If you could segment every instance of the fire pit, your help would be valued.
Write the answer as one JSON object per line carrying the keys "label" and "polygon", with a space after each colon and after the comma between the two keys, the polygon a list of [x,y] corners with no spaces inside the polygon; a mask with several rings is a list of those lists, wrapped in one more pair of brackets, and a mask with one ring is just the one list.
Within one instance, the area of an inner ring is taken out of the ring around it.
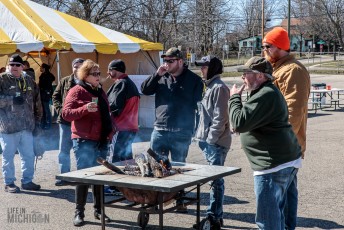
{"label": "fire pit", "polygon": [[[125,161],[125,165],[123,169],[116,166],[110,163],[104,159],[99,157],[97,160],[97,162],[103,165],[112,171],[119,174],[124,174],[132,176],[147,177],[163,178],[183,172],[193,170],[191,169],[185,169],[177,168],[173,169],[169,160],[166,156],[161,156],[157,154],[152,150],[148,148],[147,153],[142,153],[136,154],[133,160]],[[159,192],[155,191],[129,188],[120,187],[116,187],[123,195],[127,200],[133,202],[141,204],[158,205],[158,196]],[[179,192],[173,192],[169,193],[163,193],[163,202],[167,202],[176,197]]]}

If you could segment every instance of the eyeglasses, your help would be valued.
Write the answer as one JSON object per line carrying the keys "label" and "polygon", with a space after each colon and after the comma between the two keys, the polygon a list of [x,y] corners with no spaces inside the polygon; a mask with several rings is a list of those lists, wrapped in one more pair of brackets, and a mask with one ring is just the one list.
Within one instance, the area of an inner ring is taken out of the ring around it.
{"label": "eyeglasses", "polygon": [[267,49],[272,48],[270,47],[272,46],[268,45],[263,46],[265,45],[261,46],[262,49]]}
{"label": "eyeglasses", "polygon": [[170,60],[164,59],[163,62],[166,63],[174,63],[175,60],[180,60],[178,59],[168,59]]}
{"label": "eyeglasses", "polygon": [[92,72],[94,73],[90,73],[88,74],[94,76],[92,77],[97,77],[101,75],[101,73],[99,72]]}
{"label": "eyeglasses", "polygon": [[22,65],[20,64],[8,64],[13,67],[13,66],[20,67]]}

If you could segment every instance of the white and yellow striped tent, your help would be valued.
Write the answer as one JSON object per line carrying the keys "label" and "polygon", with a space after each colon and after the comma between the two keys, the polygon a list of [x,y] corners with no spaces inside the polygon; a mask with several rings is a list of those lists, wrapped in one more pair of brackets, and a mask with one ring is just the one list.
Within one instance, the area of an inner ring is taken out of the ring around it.
{"label": "white and yellow striped tent", "polygon": [[134,53],[140,50],[162,50],[162,45],[159,43],[154,43],[139,39],[80,19],[27,0],[0,0],[0,53],[10,54],[19,51],[26,53],[33,51],[42,51],[44,48],[56,50],[72,50],[77,53],[89,53],[94,51],[105,54],[114,54],[119,51],[122,53]]}
{"label": "white and yellow striped tent", "polygon": [[[41,61],[30,61],[38,70],[38,65],[43,62],[48,62],[53,65],[56,60],[58,62],[53,69],[59,77],[62,70],[62,77],[71,72],[70,63],[76,57],[89,58],[99,63],[102,67],[106,68],[110,60],[117,58],[123,58],[128,66],[129,74],[143,74],[146,72],[152,72],[152,67],[155,68],[159,60],[158,54],[163,48],[162,44],[150,42],[112,30],[80,19],[52,9],[28,0],[0,0],[0,55],[4,56],[0,60],[0,64],[3,66],[7,60],[9,55],[16,52],[23,53],[24,59],[26,54],[36,55]],[[63,66],[69,66],[65,72]],[[47,58],[42,54],[48,54]],[[145,65],[149,63],[154,65]]]}

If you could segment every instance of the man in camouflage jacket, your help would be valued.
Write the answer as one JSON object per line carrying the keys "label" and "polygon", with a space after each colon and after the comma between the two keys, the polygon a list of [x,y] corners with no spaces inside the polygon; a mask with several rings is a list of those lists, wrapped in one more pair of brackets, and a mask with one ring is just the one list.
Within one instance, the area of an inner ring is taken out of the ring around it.
{"label": "man in camouflage jacket", "polygon": [[14,160],[15,152],[18,151],[21,159],[21,168],[22,172],[21,185],[22,189],[31,190],[39,190],[41,186],[32,182],[34,174],[34,164],[35,156],[33,142],[33,133],[35,128],[39,128],[39,124],[42,116],[42,107],[40,101],[39,90],[33,79],[29,76],[23,73],[23,59],[16,54],[11,56],[8,67],[9,71],[0,75],[0,143],[3,151],[2,162],[2,170],[6,192],[16,193],[21,190],[13,183],[16,181]]}

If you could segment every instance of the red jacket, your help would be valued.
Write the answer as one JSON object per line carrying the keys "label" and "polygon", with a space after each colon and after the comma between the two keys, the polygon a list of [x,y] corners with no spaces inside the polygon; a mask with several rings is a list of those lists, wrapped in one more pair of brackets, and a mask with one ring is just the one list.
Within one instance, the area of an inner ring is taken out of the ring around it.
{"label": "red jacket", "polygon": [[[96,112],[88,112],[86,106],[90,101],[91,103],[94,96],[81,86],[77,85],[70,90],[67,95],[63,106],[62,115],[63,119],[67,121],[71,122],[72,139],[75,138],[79,138],[97,141],[99,141],[101,137],[101,129],[102,125],[113,125],[111,124],[102,124],[101,115],[99,110]],[[108,101],[105,92],[101,93],[108,105]],[[112,132],[108,137],[108,140],[111,140],[112,136]]]}
{"label": "red jacket", "polygon": [[125,74],[121,75],[116,81],[110,88],[107,93],[108,98],[110,105],[110,109],[112,116],[113,121],[117,131],[131,131],[136,132],[139,130],[138,125],[138,116],[140,96],[137,88],[134,82]]}

